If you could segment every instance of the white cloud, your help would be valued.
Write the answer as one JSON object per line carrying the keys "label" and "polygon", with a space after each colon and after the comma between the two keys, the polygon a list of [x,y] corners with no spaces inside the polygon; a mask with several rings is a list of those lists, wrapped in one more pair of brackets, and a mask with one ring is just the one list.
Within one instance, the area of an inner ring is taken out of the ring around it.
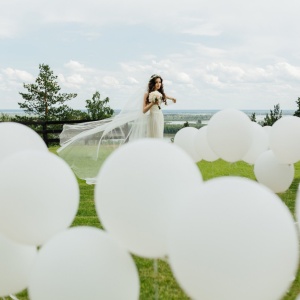
{"label": "white cloud", "polygon": [[138,80],[132,77],[128,77],[128,82],[132,84],[137,84],[140,82]]}
{"label": "white cloud", "polygon": [[7,77],[7,79],[15,81],[22,81],[29,82],[33,80],[34,80],[34,78],[31,74],[26,71],[11,68],[7,68],[2,70],[3,74]]}
{"label": "white cloud", "polygon": [[78,86],[85,83],[86,82],[83,77],[79,74],[74,74],[72,75],[67,77],[67,82],[74,85],[74,86]]}
{"label": "white cloud", "polygon": [[205,21],[205,19],[193,18],[188,17],[183,20],[182,20],[180,24],[183,24],[183,29],[180,30],[181,33],[186,34],[200,36],[217,36],[221,34],[222,32],[218,25]]}
{"label": "white cloud", "polygon": [[278,63],[274,66],[269,67],[271,70],[276,72],[279,77],[289,79],[293,79],[298,81],[300,85],[300,67],[294,66],[286,62],[281,62],[279,63]]}
{"label": "white cloud", "polygon": [[104,76],[102,80],[105,86],[108,87],[118,87],[120,83],[119,82],[117,79],[111,76]]}
{"label": "white cloud", "polygon": [[85,65],[77,61],[70,60],[69,62],[65,64],[65,67],[73,72],[81,72],[85,73],[88,72],[92,72],[94,71],[90,68],[85,67]]}

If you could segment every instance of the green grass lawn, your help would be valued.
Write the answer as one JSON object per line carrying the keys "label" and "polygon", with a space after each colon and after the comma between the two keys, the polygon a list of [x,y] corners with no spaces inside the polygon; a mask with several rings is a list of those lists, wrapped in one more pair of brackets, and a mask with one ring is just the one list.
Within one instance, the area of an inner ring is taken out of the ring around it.
{"label": "green grass lawn", "polygon": [[[154,261],[149,259],[145,259],[138,257],[134,257],[139,273],[141,286],[140,295],[140,299],[154,299],[158,292],[159,299],[189,299],[177,284],[168,265],[165,261],[158,260],[158,273],[154,272]],[[253,167],[244,162],[230,163],[219,160],[212,163],[202,161],[197,164],[203,176],[204,181],[215,177],[232,175],[245,177],[256,180],[253,171]],[[96,213],[94,202],[94,185],[87,185],[83,180],[78,180],[80,191],[80,204],[78,212],[72,226],[76,226],[87,225],[102,228]],[[300,162],[295,165],[295,178],[289,190],[285,193],[279,194],[280,198],[284,201],[294,215],[296,194],[300,180]],[[300,292],[300,272],[298,271],[297,277],[288,293],[282,300],[294,300]],[[18,299],[23,300],[28,300],[27,292],[25,291],[17,295]],[[51,147],[50,151],[55,153],[57,147]]]}

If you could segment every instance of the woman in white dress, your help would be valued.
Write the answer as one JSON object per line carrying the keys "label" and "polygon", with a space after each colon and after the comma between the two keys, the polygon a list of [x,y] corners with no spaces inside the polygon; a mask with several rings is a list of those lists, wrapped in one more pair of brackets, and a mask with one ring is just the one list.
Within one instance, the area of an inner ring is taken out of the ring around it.
{"label": "woman in white dress", "polygon": [[63,132],[60,135],[60,142],[61,146],[57,151],[59,155],[67,162],[79,178],[86,180],[87,183],[95,183],[97,175],[101,166],[108,156],[116,149],[125,143],[134,141],[146,137],[163,138],[164,120],[160,107],[162,102],[166,103],[166,99],[170,99],[175,103],[177,99],[166,96],[163,89],[162,78],[158,75],[152,75],[148,84],[148,92],[144,95],[143,106],[140,97],[130,97],[119,114],[108,119],[73,125],[64,124]]}
{"label": "woman in white dress", "polygon": [[150,111],[148,121],[147,132],[147,136],[151,138],[163,138],[164,126],[164,117],[161,109],[161,105],[163,102],[167,105],[167,99],[169,99],[176,103],[176,99],[168,96],[164,93],[163,80],[161,76],[155,74],[151,76],[148,85],[148,92],[145,93],[143,103],[143,113]]}

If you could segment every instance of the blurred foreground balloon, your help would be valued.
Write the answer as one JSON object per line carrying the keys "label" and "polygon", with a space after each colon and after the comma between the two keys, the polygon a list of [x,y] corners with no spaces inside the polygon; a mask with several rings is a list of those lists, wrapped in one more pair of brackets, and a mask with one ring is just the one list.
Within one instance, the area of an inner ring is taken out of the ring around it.
{"label": "blurred foreground balloon", "polygon": [[278,159],[280,163],[286,164],[290,164],[295,163],[300,160],[300,118],[295,116],[287,116],[280,119],[273,124],[270,136],[270,148]]}
{"label": "blurred foreground balloon", "polygon": [[253,137],[253,141],[251,145],[251,146],[246,154],[243,158],[244,161],[250,164],[254,164],[256,160],[259,156],[262,153],[268,150],[269,146],[269,137],[267,131],[262,128],[261,125],[257,124],[256,122],[252,122]]}
{"label": "blurred foreground balloon", "polygon": [[28,151],[19,152],[9,156],[0,163],[0,232],[2,232],[11,239],[22,243],[34,245],[41,245],[54,234],[70,226],[76,214],[79,203],[79,190],[77,181],[69,166],[60,158],[50,152]]}
{"label": "blurred foreground balloon", "polygon": [[195,162],[201,161],[201,157],[195,148],[195,139],[197,132],[198,134],[198,129],[197,129],[193,127],[184,127],[177,132],[174,138],[174,142],[176,145],[180,147],[190,155],[194,161]]}
{"label": "blurred foreground balloon", "polygon": [[270,149],[270,137],[272,129],[272,126],[264,126],[262,127],[265,132],[267,133],[268,139],[268,149]]}
{"label": "blurred foreground balloon", "polygon": [[8,295],[20,292],[26,288],[27,288],[29,279],[30,272],[32,271],[33,264],[37,254],[37,249],[33,246],[22,245],[8,239],[0,233],[0,297],[8,296]]}
{"label": "blurred foreground balloon", "polygon": [[233,177],[223,177],[207,181],[203,184],[195,197],[175,207],[174,216],[169,226],[168,243],[169,261],[175,276],[181,286],[192,299],[218,300],[230,300],[234,299],[251,300],[268,300],[281,299],[293,281],[298,267],[299,257],[299,246],[298,235],[293,218],[289,210],[278,196],[262,185],[249,179]]}
{"label": "blurred foreground balloon", "polygon": [[105,162],[100,170],[95,187],[95,197],[97,214],[106,230],[128,250],[136,255],[153,258],[166,256],[166,230],[168,222],[170,209],[176,202],[185,201],[197,190],[202,183],[202,176],[196,165],[188,155],[176,145],[166,143],[156,139],[146,139],[127,144],[116,150]]}
{"label": "blurred foreground balloon", "polygon": [[36,150],[41,151],[48,152],[48,149],[42,138],[33,130],[26,126],[18,123],[10,122],[2,122],[0,125],[0,136],[1,140],[0,155],[0,161],[4,159],[8,156],[17,152],[28,150]]}
{"label": "blurred foreground balloon", "polygon": [[225,109],[214,114],[209,121],[207,131],[207,136],[208,142],[212,150],[221,158],[226,161],[231,162],[235,162],[242,159],[243,157],[249,150],[253,140],[252,128],[250,119],[246,114],[238,110],[232,109]]}
{"label": "blurred foreground balloon", "polygon": [[39,252],[29,283],[29,294],[31,300],[68,300],[66,299],[79,300],[85,299],[92,300],[106,299],[117,300],[129,300],[138,299],[139,295],[139,279],[136,267],[132,258],[128,252],[117,244],[109,235],[102,230],[90,227],[75,227],[59,233],[55,236],[44,245]]}
{"label": "blurred foreground balloon", "polygon": [[300,231],[300,185],[298,185],[296,200],[295,213],[297,221],[297,223]]}
{"label": "blurred foreground balloon", "polygon": [[275,156],[272,150],[268,150],[260,155],[256,161],[254,167],[254,173],[257,181],[265,185],[269,188],[276,193],[282,193],[288,190],[293,181],[294,177],[294,173],[295,173],[293,164],[281,164]]}
{"label": "blurred foreground balloon", "polygon": [[204,126],[200,128],[196,134],[195,139],[195,147],[197,154],[198,152],[199,157],[202,157],[203,160],[210,161],[210,162],[214,161],[218,159],[218,157],[213,151],[209,145],[208,143],[207,136],[207,126]]}

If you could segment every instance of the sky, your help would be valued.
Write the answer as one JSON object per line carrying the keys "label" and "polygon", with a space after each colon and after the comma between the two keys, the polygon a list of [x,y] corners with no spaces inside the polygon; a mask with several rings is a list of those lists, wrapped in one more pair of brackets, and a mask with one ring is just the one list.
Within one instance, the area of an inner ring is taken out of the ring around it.
{"label": "sky", "polygon": [[168,109],[271,109],[278,103],[282,109],[297,110],[296,101],[300,95],[300,29],[299,22],[300,0],[176,0],[170,1],[144,0],[0,0],[0,109],[19,109],[18,102],[24,102],[19,92],[27,92],[22,83],[33,83],[39,74],[39,64],[48,64],[57,77],[62,93],[77,93],[77,97],[66,104],[77,109],[85,108],[85,100],[90,99],[96,91],[100,92],[102,98],[109,97],[111,108],[119,109],[133,97],[141,97],[141,102],[151,74],[158,74],[162,76],[166,95],[177,98],[177,103]]}

